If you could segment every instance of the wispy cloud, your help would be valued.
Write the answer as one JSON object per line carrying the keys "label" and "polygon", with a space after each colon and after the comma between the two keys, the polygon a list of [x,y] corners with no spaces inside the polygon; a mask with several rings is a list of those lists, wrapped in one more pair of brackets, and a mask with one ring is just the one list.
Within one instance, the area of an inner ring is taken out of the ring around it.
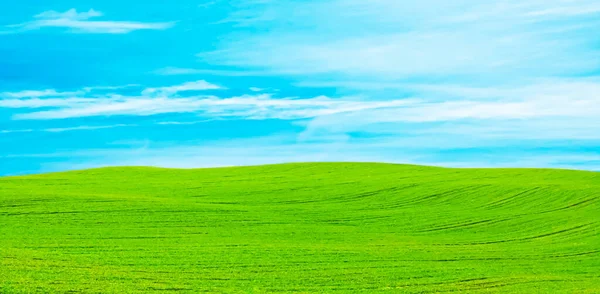
{"label": "wispy cloud", "polygon": [[336,99],[323,96],[305,99],[287,98],[275,98],[267,94],[258,94],[221,98],[214,96],[192,96],[183,98],[147,97],[128,97],[120,96],[116,97],[94,98],[6,100],[0,100],[0,107],[13,108],[43,108],[50,107],[55,109],[26,113],[19,113],[12,117],[16,119],[62,119],[66,118],[121,115],[130,115],[143,116],[167,113],[196,113],[200,116],[209,118],[232,117],[251,119],[300,119],[345,112],[398,106],[411,103],[411,100],[399,100],[371,102]]}
{"label": "wispy cloud", "polygon": [[50,97],[62,97],[75,96],[84,93],[84,91],[60,92],[55,91],[57,90],[51,89],[44,90],[26,90],[15,92],[1,92],[0,97],[7,98],[29,98]]}
{"label": "wispy cloud", "polygon": [[207,72],[207,70],[203,70],[191,68],[184,68],[170,67],[166,67],[154,71],[155,74],[162,75],[185,75],[202,74]]}
{"label": "wispy cloud", "polygon": [[190,91],[194,91],[215,90],[224,89],[224,87],[214,84],[208,82],[204,80],[199,80],[197,81],[187,82],[179,85],[145,89],[142,93],[143,95],[154,96],[169,96],[181,92]]}
{"label": "wispy cloud", "polygon": [[57,128],[30,129],[24,129],[4,130],[0,130],[0,133],[9,133],[42,132],[59,133],[63,132],[76,131],[86,131],[93,130],[108,129],[122,127],[128,127],[137,126],[134,124],[114,124],[112,125],[99,125],[97,126],[85,125],[69,127]]}
{"label": "wispy cloud", "polygon": [[166,67],[153,71],[154,74],[167,76],[186,75],[204,75],[227,76],[237,77],[250,76],[266,76],[274,74],[266,71],[236,70],[210,69],[185,68],[173,67]]}
{"label": "wispy cloud", "polygon": [[109,129],[121,127],[128,127],[137,126],[134,124],[113,124],[115,125],[109,125],[91,126],[87,126],[87,125],[70,127],[58,128],[50,128],[42,129],[42,131],[49,132],[54,132],[54,133],[58,132],[77,131],[92,130]]}
{"label": "wispy cloud", "polygon": [[304,98],[296,97],[277,97],[270,94],[254,94],[229,97],[209,95],[192,95],[181,97],[172,95],[182,91],[217,89],[221,87],[202,80],[173,86],[144,89],[141,96],[124,96],[110,93],[93,97],[43,98],[28,98],[0,99],[0,107],[9,108],[51,108],[53,109],[13,115],[15,119],[60,119],[74,117],[107,116],[114,115],[151,115],[163,113],[196,113],[200,116],[211,118],[228,117],[240,117],[250,119],[261,119],[272,118],[289,120],[315,118],[311,124],[311,128],[332,126],[336,128],[343,126],[350,128],[360,125],[406,122],[433,122],[466,120],[470,119],[485,120],[501,120],[547,118],[587,118],[595,122],[600,115],[600,82],[588,78],[588,80],[558,81],[548,81],[520,87],[477,88],[473,87],[453,86],[411,85],[406,87],[419,92],[418,98],[378,99],[353,96],[335,98],[322,96]]}
{"label": "wispy cloud", "polygon": [[436,127],[435,131],[440,135],[466,134],[471,130],[473,136],[486,137],[500,130],[505,134],[510,132],[523,139],[538,136],[540,129],[545,129],[546,133],[554,131],[556,136],[564,138],[587,137],[600,138],[592,130],[600,125],[600,82],[596,80],[576,80],[566,81],[561,79],[556,81],[547,81],[520,87],[477,88],[473,87],[417,85],[406,85],[407,88],[418,91],[422,100],[418,103],[408,105],[401,107],[374,109],[365,111],[342,113],[334,115],[317,117],[307,124],[307,132],[348,132],[360,130],[374,132],[389,132],[389,128],[382,128],[381,124],[396,124],[396,129],[406,131],[401,127],[402,123],[424,124],[438,122],[468,122],[461,124],[451,125],[444,128]]}
{"label": "wispy cloud", "polygon": [[109,129],[125,127],[133,127],[138,125],[132,124],[115,124],[113,125],[89,126],[84,125],[82,126],[78,126],[59,128],[55,128],[33,129],[27,129],[5,130],[0,130],[0,133],[8,134],[11,133],[24,133],[39,132],[58,133],[76,131],[89,131],[96,130]]}
{"label": "wispy cloud", "polygon": [[85,87],[81,89],[86,92],[105,91],[111,91],[130,88],[141,87],[141,85],[139,84],[125,84],[127,85],[111,86],[99,86]]}
{"label": "wispy cloud", "polygon": [[84,98],[75,97],[71,98],[52,98],[42,99],[38,98],[20,99],[0,99],[0,108],[48,108],[73,107],[77,105],[87,105],[95,103],[99,101],[98,99],[94,98]]}
{"label": "wispy cloud", "polygon": [[215,1],[207,1],[203,3],[199,4],[198,3],[198,8],[203,8],[205,9],[210,7],[216,4],[218,4],[219,1],[217,0],[213,0]]}
{"label": "wispy cloud", "polygon": [[72,32],[76,33],[123,34],[138,30],[162,30],[170,28],[174,26],[175,22],[147,22],[125,21],[99,21],[90,19],[105,16],[101,12],[91,9],[86,12],[78,12],[74,8],[64,12],[50,11],[43,12],[34,16],[34,20],[27,22],[6,26],[4,32],[9,32],[13,33],[29,31],[44,28],[59,28],[68,29]]}
{"label": "wispy cloud", "polygon": [[192,125],[204,123],[210,121],[214,120],[212,119],[207,119],[209,120],[204,120],[186,121],[166,121],[155,123],[158,125]]}
{"label": "wispy cloud", "polygon": [[[418,101],[407,105],[342,112],[314,117],[307,125],[307,130],[303,135],[320,133],[339,134],[361,131],[369,133],[391,132],[406,133],[406,128],[435,132],[436,136],[453,136],[462,129],[477,132],[474,136],[484,137],[494,134],[496,139],[544,136],[556,138],[599,138],[591,130],[600,124],[600,96],[600,84],[597,79],[582,76],[595,76],[600,65],[599,36],[594,33],[600,24],[600,6],[596,0],[541,0],[486,2],[471,0],[450,1],[432,0],[413,2],[386,0],[367,1],[355,0],[338,0],[290,2],[258,1],[234,1],[235,11],[225,22],[244,27],[252,27],[251,34],[241,30],[221,39],[215,51],[198,53],[201,61],[228,67],[267,72],[297,80],[296,86],[333,88],[348,93],[360,93],[365,101],[392,100],[396,97],[417,97]],[[446,127],[429,128],[428,124],[456,125],[456,130]],[[557,132],[552,136],[552,128],[543,126],[552,126]]]}
{"label": "wispy cloud", "polygon": [[24,133],[33,132],[36,130],[32,129],[18,129],[12,130],[8,129],[6,130],[0,130],[0,133],[6,134],[13,133]]}
{"label": "wispy cloud", "polygon": [[55,89],[31,90],[25,90],[13,92],[0,92],[0,98],[49,98],[70,97],[74,97],[83,95],[91,93],[100,92],[111,91],[130,88],[137,87],[141,86],[137,84],[126,84],[128,85],[114,86],[98,86],[84,87],[80,89],[73,91],[58,91]]}
{"label": "wispy cloud", "polygon": [[252,71],[261,70],[281,75],[291,75],[305,78],[315,74],[328,81],[351,78],[363,82],[395,82],[411,79],[426,78],[475,80],[489,84],[510,83],[518,79],[525,81],[533,77],[549,77],[593,71],[600,66],[599,52],[596,45],[600,38],[594,33],[600,22],[598,7],[596,0],[551,1],[531,0],[526,1],[510,0],[497,2],[428,0],[417,3],[389,0],[365,1],[353,0],[287,2],[267,1],[237,1],[238,9],[227,21],[241,25],[262,28],[261,33],[236,33],[222,39],[216,51],[199,53],[200,60],[225,66],[238,66]]}
{"label": "wispy cloud", "polygon": [[597,2],[583,1],[569,1],[562,4],[562,5],[544,9],[544,8],[527,13],[528,16],[542,17],[569,16],[587,15],[592,14],[596,14],[600,13],[600,4]]}

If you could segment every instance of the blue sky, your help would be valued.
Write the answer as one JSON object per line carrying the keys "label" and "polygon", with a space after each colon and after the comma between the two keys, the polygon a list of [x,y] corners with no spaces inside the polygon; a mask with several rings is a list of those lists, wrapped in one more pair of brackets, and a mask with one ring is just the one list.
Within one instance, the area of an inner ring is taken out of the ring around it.
{"label": "blue sky", "polygon": [[600,170],[600,3],[596,0],[555,0],[445,1],[345,0],[293,1],[274,0],[212,1],[86,1],[64,0],[44,1],[22,0],[4,4],[0,10],[0,176],[118,165],[146,165],[183,168],[307,161],[376,161],[466,167],[546,167]]}

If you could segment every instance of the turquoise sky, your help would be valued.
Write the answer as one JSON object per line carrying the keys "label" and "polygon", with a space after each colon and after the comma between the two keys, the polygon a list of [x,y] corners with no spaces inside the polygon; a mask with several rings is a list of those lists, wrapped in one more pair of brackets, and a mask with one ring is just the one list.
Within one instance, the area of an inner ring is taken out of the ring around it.
{"label": "turquoise sky", "polygon": [[232,1],[127,1],[24,0],[8,2],[0,6],[0,175],[23,174],[115,165],[146,165],[170,167],[207,167],[305,161],[378,161],[464,167],[549,167],[600,170],[600,2],[596,0],[559,0],[441,1],[352,0],[288,1],[254,0]]}

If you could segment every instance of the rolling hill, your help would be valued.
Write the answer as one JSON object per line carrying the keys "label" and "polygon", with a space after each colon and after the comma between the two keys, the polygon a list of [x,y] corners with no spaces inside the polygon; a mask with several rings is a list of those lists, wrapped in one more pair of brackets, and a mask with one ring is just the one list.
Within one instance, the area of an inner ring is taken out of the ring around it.
{"label": "rolling hill", "polygon": [[107,168],[29,176],[0,178],[0,293],[75,292],[100,293],[182,292],[237,293],[367,293],[378,292],[401,293],[455,292],[484,293],[600,293],[600,172],[533,169],[456,169],[403,165],[359,163],[308,163],[247,167],[183,170],[136,167]]}

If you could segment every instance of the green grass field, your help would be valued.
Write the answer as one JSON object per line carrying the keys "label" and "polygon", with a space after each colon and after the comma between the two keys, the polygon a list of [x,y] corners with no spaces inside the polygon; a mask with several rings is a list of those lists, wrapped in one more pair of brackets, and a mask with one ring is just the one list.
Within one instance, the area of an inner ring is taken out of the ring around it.
{"label": "green grass field", "polygon": [[250,167],[186,170],[147,168],[109,168],[31,176],[0,178],[0,293],[48,293],[81,292],[114,293],[168,292],[255,293],[283,292],[294,293],[364,293],[379,292],[402,293],[459,292],[488,293],[600,293],[600,172],[532,169],[452,169],[402,165],[355,163],[322,163],[318,164],[292,164]]}

